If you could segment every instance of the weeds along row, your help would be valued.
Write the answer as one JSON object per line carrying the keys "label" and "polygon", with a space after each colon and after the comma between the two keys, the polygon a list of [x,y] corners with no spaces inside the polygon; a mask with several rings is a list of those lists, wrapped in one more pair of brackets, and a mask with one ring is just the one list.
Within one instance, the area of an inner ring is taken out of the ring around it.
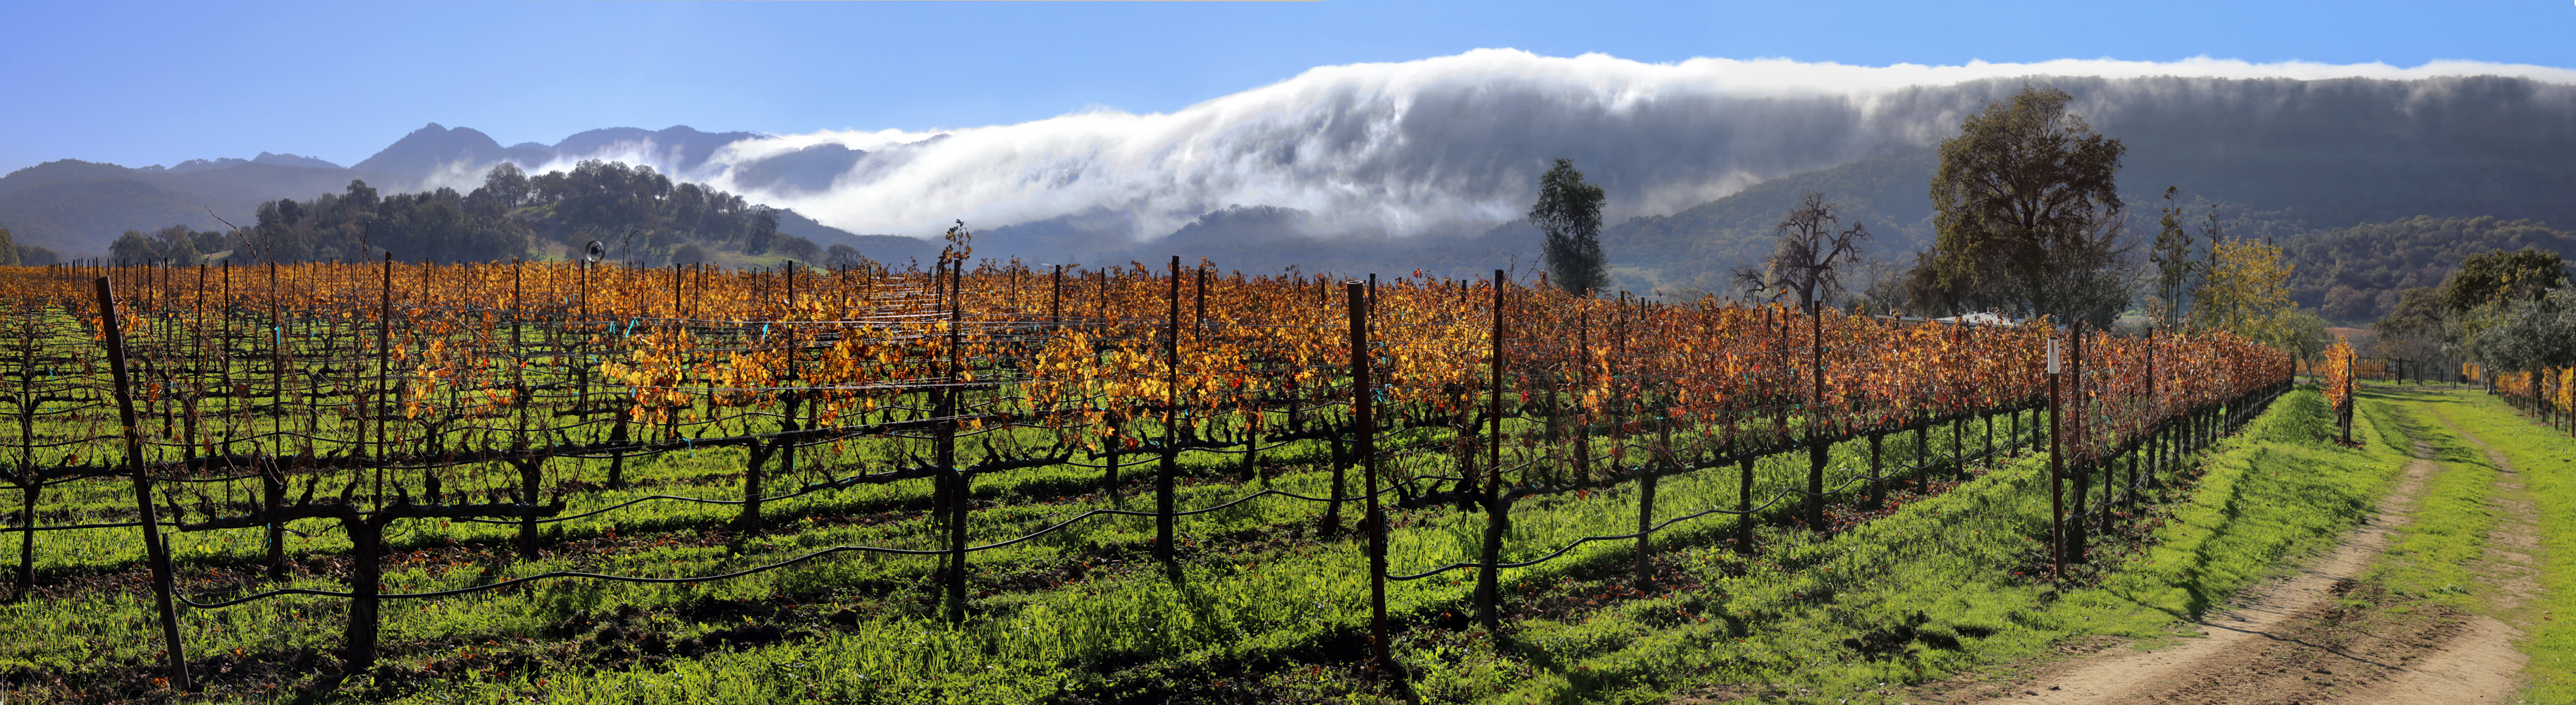
{"label": "weeds along row", "polygon": [[[1318,532],[1365,536],[1373,584],[1478,576],[1478,611],[1490,624],[1499,570],[1566,554],[1584,541],[1647,542],[1677,521],[1772,516],[1823,531],[1829,502],[1884,492],[1883,440],[1949,425],[1957,458],[1967,419],[2040,408],[2060,381],[2066,428],[2052,437],[2076,487],[2128,485],[2099,470],[2180,428],[2215,429],[2217,409],[2246,410],[2289,376],[2286,357],[2218,334],[2129,339],[2082,331],[2066,338],[2069,376],[2043,371],[2049,326],[1971,327],[1782,308],[1576,297],[1503,279],[1337,282],[1328,277],[1217,275],[1208,266],[1064,271],[946,258],[934,269],[722,271],[552,264],[370,265],[12,270],[10,412],[18,423],[14,482],[22,495],[20,593],[31,585],[35,534],[60,528],[93,535],[148,525],[146,550],[171,523],[184,535],[257,536],[274,589],[183,600],[201,610],[229,609],[295,593],[350,599],[346,657],[361,670],[371,658],[377,603],[555,581],[696,582],[876,553],[891,563],[937,561],[946,618],[965,621],[973,563],[1132,529],[1162,563],[1178,562],[1177,523],[1214,523],[1257,534],[1321,515]],[[433,539],[509,537],[524,563],[546,562],[542,544],[639,529],[694,527],[723,514],[737,557],[767,536],[833,536],[789,557],[715,574],[654,574],[613,554],[452,590],[384,594],[387,551]],[[1633,530],[1607,534],[1516,530],[1515,505],[1592,494],[1615,484],[1637,491]],[[1442,546],[1407,545],[1382,509],[1484,515]],[[294,559],[319,553],[346,558],[346,589],[291,587]],[[1727,479],[1734,497],[1665,496],[1693,509],[1682,516],[1656,508],[1658,484],[1678,477]],[[126,428],[100,347],[122,338],[136,423]],[[106,273],[125,308],[110,322],[80,290]],[[1764,457],[1790,458],[1780,477],[1753,477]]]}

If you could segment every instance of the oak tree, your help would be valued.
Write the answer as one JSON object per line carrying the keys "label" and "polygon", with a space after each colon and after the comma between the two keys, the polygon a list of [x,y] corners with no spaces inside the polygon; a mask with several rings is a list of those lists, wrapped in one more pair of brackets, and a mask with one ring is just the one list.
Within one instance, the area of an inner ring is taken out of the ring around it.
{"label": "oak tree", "polygon": [[1842,273],[1860,257],[1859,242],[1871,237],[1865,226],[1857,222],[1848,228],[1839,228],[1838,205],[1811,191],[1774,226],[1778,241],[1774,253],[1760,268],[1738,267],[1734,279],[1749,292],[1772,291],[1797,295],[1801,310],[1814,314],[1819,301],[1843,289]]}
{"label": "oak tree", "polygon": [[1950,302],[1933,302],[1934,309],[1986,303],[2026,316],[2044,315],[2105,325],[2129,303],[2121,228],[2126,213],[2114,183],[2125,148],[2119,140],[2103,137],[2067,108],[2073,97],[2052,87],[2027,87],[2005,100],[1992,102],[1963,122],[1960,134],[1940,143],[1940,163],[1929,192],[1936,209],[1936,242],[1924,263],[1934,270],[1917,277],[1949,293]]}

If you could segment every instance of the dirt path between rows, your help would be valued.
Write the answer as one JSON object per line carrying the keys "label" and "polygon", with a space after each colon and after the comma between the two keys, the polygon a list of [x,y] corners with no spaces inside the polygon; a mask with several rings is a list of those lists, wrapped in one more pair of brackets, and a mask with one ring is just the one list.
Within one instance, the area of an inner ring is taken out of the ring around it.
{"label": "dirt path between rows", "polygon": [[[2208,705],[2266,703],[2340,704],[2383,703],[2504,703],[2516,690],[2523,656],[2510,645],[2520,632],[2497,619],[2426,605],[2401,612],[2378,609],[2401,600],[2355,582],[2388,547],[2396,531],[2407,525],[2427,482],[2442,467],[2428,459],[2431,450],[2420,443],[2400,483],[2331,554],[2290,577],[2254,586],[2199,621],[2200,638],[2155,651],[2113,650],[2044,667],[2016,683],[1973,685],[1939,696],[1934,702],[1965,704],[2114,703]],[[2501,501],[2508,513],[2489,540],[2491,569],[2499,611],[2524,603],[2537,584],[2528,555],[2536,544],[2531,503],[2524,499],[2518,508]]]}

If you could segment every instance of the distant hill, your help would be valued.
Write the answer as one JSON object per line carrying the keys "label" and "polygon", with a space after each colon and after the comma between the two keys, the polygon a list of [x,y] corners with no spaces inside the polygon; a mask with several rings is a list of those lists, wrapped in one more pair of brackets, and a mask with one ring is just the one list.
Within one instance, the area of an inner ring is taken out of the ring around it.
{"label": "distant hill", "polygon": [[792,210],[779,210],[778,214],[778,233],[805,238],[824,248],[837,244],[848,245],[860,251],[862,255],[876,261],[900,264],[911,259],[934,260],[943,245],[939,241],[905,236],[883,235],[858,235],[824,225]]}
{"label": "distant hill", "polygon": [[320,159],[290,154],[276,154],[262,152],[255,157],[247,160],[238,158],[194,159],[166,168],[156,165],[136,168],[140,171],[150,172],[165,171],[173,173],[182,173],[223,169],[242,164],[264,164],[331,169],[340,169],[339,165]]}
{"label": "distant hill", "polygon": [[794,192],[817,192],[827,190],[839,176],[850,171],[866,153],[837,144],[819,144],[736,167],[733,174],[735,182],[743,187]]}
{"label": "distant hill", "polygon": [[521,161],[532,164],[541,163],[554,156],[550,150],[541,151],[525,145],[506,149],[486,134],[470,128],[446,128],[434,122],[403,137],[374,155],[353,165],[354,170],[408,175],[415,179],[424,177],[450,163],[485,164],[505,160]]}
{"label": "distant hill", "polygon": [[64,254],[104,252],[108,238],[128,230],[148,231],[176,224],[204,227],[216,224],[201,207],[205,202],[194,195],[162,189],[123,167],[65,160],[22,169],[0,179],[0,226],[10,229],[17,244],[48,248]]}
{"label": "distant hill", "polygon": [[[635,128],[608,128],[577,133],[554,145],[526,143],[505,147],[478,130],[429,123],[348,169],[315,158],[264,152],[251,159],[227,158],[189,160],[171,168],[155,165],[140,168],[65,159],[18,170],[0,178],[0,226],[12,230],[18,243],[44,247],[66,254],[103,253],[114,238],[129,230],[148,232],[177,224],[200,230],[221,229],[219,218],[247,227],[262,203],[282,198],[303,199],[344,190],[354,180],[390,194],[424,189],[424,180],[460,162],[482,169],[505,159],[532,167],[583,156],[647,149],[662,162],[698,166],[725,145],[759,136],[748,132],[706,133],[683,125],[652,131]],[[854,236],[798,216],[782,219],[782,227],[818,242]],[[898,243],[880,243],[877,249],[901,249]]]}
{"label": "distant hill", "polygon": [[2440,285],[2467,255],[2534,247],[2576,261],[2576,232],[2553,229],[2544,224],[2522,220],[2508,221],[2490,217],[2462,218],[2420,217],[2307,232],[2281,241],[2294,266],[2291,282],[2293,298],[2331,321],[2366,326],[2392,310],[2402,289]]}

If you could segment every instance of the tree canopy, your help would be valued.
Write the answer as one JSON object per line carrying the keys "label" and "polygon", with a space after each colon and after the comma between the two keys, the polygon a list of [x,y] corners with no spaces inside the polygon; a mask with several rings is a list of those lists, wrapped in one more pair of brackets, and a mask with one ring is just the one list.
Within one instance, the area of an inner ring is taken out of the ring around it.
{"label": "tree canopy", "polygon": [[2468,350],[2492,369],[2511,371],[2532,370],[2576,365],[2576,328],[2576,288],[2559,288],[2535,299],[2524,301],[2505,312],[2496,323],[2476,332],[2465,341]]}
{"label": "tree canopy", "polygon": [[2300,350],[2300,342],[2295,340],[2297,303],[2290,298],[2286,283],[2293,269],[2284,259],[2280,248],[2248,238],[2238,238],[2213,242],[2206,275],[2193,295],[2197,302],[2192,319],[2205,328],[2225,330],[2247,339],[2268,343],[2293,352]]}
{"label": "tree canopy", "polygon": [[[2174,200],[2180,189],[2169,186],[2164,194],[2165,205],[2159,207],[2159,231],[2150,250],[2150,258],[2156,269],[2153,297],[2148,306],[2148,317],[2169,327],[2179,323],[2189,314],[2191,299],[2197,278],[2207,273],[2207,265],[2196,256],[2196,239],[2185,225],[2186,209]],[[2214,244],[2223,234],[2223,223],[2216,204],[2211,204],[2199,229]]]}
{"label": "tree canopy", "polygon": [[1935,207],[1935,242],[1914,278],[1920,306],[1932,311],[1998,307],[2017,314],[2106,324],[2128,304],[2128,286],[2121,272],[2125,250],[2119,243],[2125,210],[2114,183],[2125,148],[2120,141],[2096,134],[2082,118],[2067,109],[2073,97],[2052,87],[2026,88],[1965,118],[1959,135],[1942,141],[1929,193]]}
{"label": "tree canopy", "polygon": [[1850,228],[1841,228],[1837,205],[1816,192],[1809,192],[1774,227],[1777,239],[1774,253],[1761,268],[1738,268],[1735,279],[1748,290],[1774,290],[1797,295],[1801,310],[1814,312],[1819,301],[1842,291],[1842,272],[1860,256],[1859,243],[1871,237],[1867,229],[1857,221]]}
{"label": "tree canopy", "polygon": [[[488,171],[483,185],[464,195],[447,188],[384,197],[362,181],[352,181],[345,191],[304,200],[282,199],[261,204],[254,225],[240,232],[238,239],[194,254],[226,248],[242,251],[234,259],[288,261],[353,260],[391,255],[403,260],[484,261],[530,255],[533,246],[578,247],[596,238],[609,246],[609,258],[660,264],[679,260],[683,246],[702,245],[689,260],[703,261],[708,247],[722,247],[757,255],[786,239],[778,231],[776,214],[734,195],[693,183],[677,183],[650,168],[589,159],[568,170],[531,176],[507,161]],[[154,252],[173,250],[156,244]]]}
{"label": "tree canopy", "polygon": [[2398,302],[2388,315],[2373,324],[2372,328],[2382,339],[2403,338],[2441,339],[2444,335],[2447,317],[2440,290],[2433,287],[2414,287],[2401,291]]}
{"label": "tree canopy", "polygon": [[1607,287],[1610,281],[1607,261],[1599,242],[1605,193],[1600,187],[1587,183],[1569,158],[1556,158],[1553,167],[1540,178],[1538,197],[1527,217],[1544,235],[1543,254],[1550,276],[1561,289],[1578,294],[1587,294]]}
{"label": "tree canopy", "polygon": [[2527,246],[2519,251],[2496,251],[2466,257],[2444,285],[2442,295],[2445,306],[2456,313],[2494,304],[2528,301],[2564,285],[2567,279],[2564,260],[2560,254]]}

